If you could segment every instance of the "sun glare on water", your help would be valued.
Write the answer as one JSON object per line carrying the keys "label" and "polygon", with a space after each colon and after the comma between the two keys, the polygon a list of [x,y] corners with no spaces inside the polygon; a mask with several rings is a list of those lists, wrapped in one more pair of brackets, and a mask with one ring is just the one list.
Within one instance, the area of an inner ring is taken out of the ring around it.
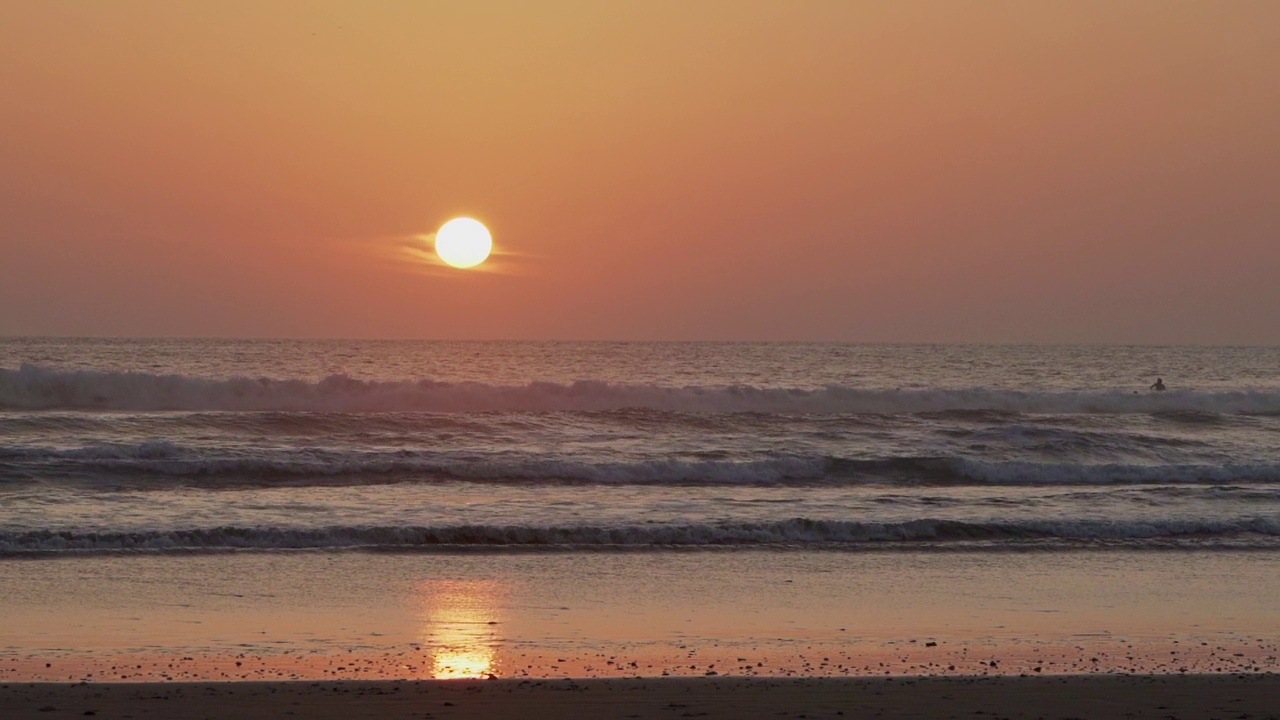
{"label": "sun glare on water", "polygon": [[446,222],[437,232],[435,238],[435,248],[438,255],[443,262],[455,268],[471,268],[483,263],[489,256],[492,250],[492,237],[487,228],[479,221],[466,217],[459,217]]}
{"label": "sun glare on water", "polygon": [[496,632],[501,620],[498,603],[501,586],[492,581],[440,580],[424,580],[417,584],[415,596],[421,611],[420,642],[430,659],[427,676],[438,679],[479,678],[499,671],[496,655],[499,638]]}

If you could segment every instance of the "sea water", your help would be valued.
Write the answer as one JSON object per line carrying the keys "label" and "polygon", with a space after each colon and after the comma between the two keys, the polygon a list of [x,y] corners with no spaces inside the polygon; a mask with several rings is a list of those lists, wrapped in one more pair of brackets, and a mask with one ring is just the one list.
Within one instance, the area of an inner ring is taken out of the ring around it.
{"label": "sea water", "polygon": [[[424,553],[458,550],[639,550],[655,553],[702,548],[875,551],[1151,549],[1155,550],[1280,549],[1280,348],[948,346],[816,344],[4,339],[0,341],[0,555],[38,558],[101,554],[380,549]],[[1169,390],[1148,389],[1160,376]]]}

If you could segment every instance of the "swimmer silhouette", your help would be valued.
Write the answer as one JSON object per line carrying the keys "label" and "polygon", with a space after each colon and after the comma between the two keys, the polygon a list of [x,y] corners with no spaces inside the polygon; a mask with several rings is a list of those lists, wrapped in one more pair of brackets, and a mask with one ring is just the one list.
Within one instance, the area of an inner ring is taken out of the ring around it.
{"label": "swimmer silhouette", "polygon": [[1163,382],[1162,378],[1158,377],[1155,383],[1150,386],[1150,390],[1161,391],[1167,390]]}

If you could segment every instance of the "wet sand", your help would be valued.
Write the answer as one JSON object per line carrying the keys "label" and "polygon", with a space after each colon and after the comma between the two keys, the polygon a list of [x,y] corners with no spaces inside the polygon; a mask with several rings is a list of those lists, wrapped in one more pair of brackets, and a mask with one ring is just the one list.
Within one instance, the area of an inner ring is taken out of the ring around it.
{"label": "wet sand", "polygon": [[814,718],[1204,718],[1280,720],[1280,646],[1275,630],[1280,584],[1274,558],[1256,553],[888,554],[737,553],[472,555],[282,554],[176,557],[122,557],[0,562],[0,585],[7,593],[0,623],[0,718],[191,718]]}
{"label": "wet sand", "polygon": [[1011,640],[995,645],[952,641],[914,641],[844,647],[832,643],[787,648],[767,641],[758,646],[611,647],[608,652],[583,652],[581,648],[562,648],[557,653],[506,651],[507,659],[500,664],[484,646],[418,648],[384,651],[356,648],[323,652],[190,652],[179,655],[156,651],[96,653],[71,651],[15,654],[0,648],[0,682],[132,683],[188,682],[477,680],[481,679],[534,680],[739,677],[743,678],[1018,677],[1022,676],[1263,674],[1280,672],[1280,642],[1259,638],[1249,641],[1238,639],[1230,645],[1173,642],[1107,643],[1095,639],[1086,645],[1059,645]]}
{"label": "wet sand", "polygon": [[1033,718],[1110,720],[1229,718],[1240,720],[1280,719],[1280,675],[1185,675],[850,679],[674,678],[650,679],[442,681],[327,681],[308,682],[0,684],[0,716],[13,720],[95,716],[105,718],[234,718],[238,720],[295,717],[312,719],[363,718],[491,719],[496,718],[725,718]]}
{"label": "wet sand", "polygon": [[1280,562],[1268,553],[816,553],[759,551],[657,554],[566,554],[394,555],[355,553],[238,554],[205,556],[132,556],[0,561],[5,607],[0,622],[0,682],[49,681],[395,680],[479,677],[579,678],[717,674],[787,676],[1050,674],[1123,673],[1146,674],[1280,671],[1275,619],[1280,613]]}

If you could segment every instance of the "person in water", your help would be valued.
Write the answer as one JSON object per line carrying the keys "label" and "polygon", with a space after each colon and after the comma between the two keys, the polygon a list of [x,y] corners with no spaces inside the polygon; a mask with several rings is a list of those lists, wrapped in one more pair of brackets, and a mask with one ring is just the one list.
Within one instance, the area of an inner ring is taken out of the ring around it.
{"label": "person in water", "polygon": [[1158,377],[1155,383],[1150,386],[1150,390],[1161,391],[1167,390],[1163,382],[1162,378]]}

